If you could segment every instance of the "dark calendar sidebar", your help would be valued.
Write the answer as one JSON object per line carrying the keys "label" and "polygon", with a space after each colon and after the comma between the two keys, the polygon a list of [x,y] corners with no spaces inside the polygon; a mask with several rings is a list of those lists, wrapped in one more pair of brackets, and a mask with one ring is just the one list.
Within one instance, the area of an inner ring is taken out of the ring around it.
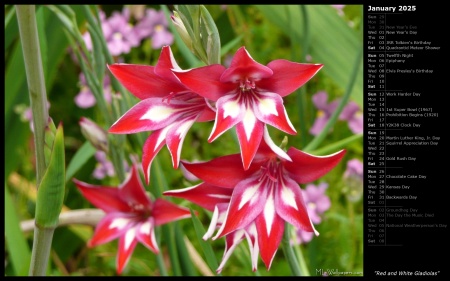
{"label": "dark calendar sidebar", "polygon": [[450,173],[448,128],[450,108],[448,104],[450,73],[448,66],[449,60],[447,39],[449,14],[443,6],[428,4],[393,4],[387,1],[380,2],[365,6],[364,49],[364,100],[365,129],[364,168],[365,184],[364,195],[365,205],[364,246],[365,265],[364,276],[409,276],[440,277],[448,275],[449,268],[446,256],[449,243],[448,221],[450,204],[448,194]]}

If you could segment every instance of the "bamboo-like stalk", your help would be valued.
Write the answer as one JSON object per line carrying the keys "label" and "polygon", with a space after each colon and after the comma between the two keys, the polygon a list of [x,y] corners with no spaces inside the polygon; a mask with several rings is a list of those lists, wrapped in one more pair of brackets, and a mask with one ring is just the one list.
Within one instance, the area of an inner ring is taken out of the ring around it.
{"label": "bamboo-like stalk", "polygon": [[[48,111],[46,106],[47,98],[43,68],[41,57],[38,32],[34,5],[17,5],[16,10],[21,41],[33,119],[36,160],[36,178],[38,193],[38,199],[36,205],[36,219],[32,252],[29,273],[30,276],[44,276],[46,273],[54,231],[57,225],[58,216],[61,210],[64,194],[64,150],[62,126],[59,127],[55,137],[55,147],[50,159],[49,165],[51,171],[47,171],[45,150],[46,138],[46,129],[49,119]],[[48,131],[52,131],[50,127]]]}
{"label": "bamboo-like stalk", "polygon": [[16,5],[16,11],[23,53],[30,100],[30,104],[32,109],[34,133],[35,150],[36,156],[36,178],[38,188],[46,169],[44,150],[45,138],[45,129],[48,119],[48,110],[46,106],[47,100],[43,67],[41,58],[40,49],[34,5]]}

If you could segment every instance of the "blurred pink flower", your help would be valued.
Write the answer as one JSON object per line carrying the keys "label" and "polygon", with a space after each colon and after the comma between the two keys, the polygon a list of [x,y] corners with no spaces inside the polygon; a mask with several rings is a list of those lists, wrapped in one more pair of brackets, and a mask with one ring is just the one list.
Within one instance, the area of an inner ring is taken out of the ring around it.
{"label": "blurred pink flower", "polygon": [[363,191],[363,181],[364,171],[363,162],[355,158],[347,162],[347,166],[346,170],[343,175],[345,183],[346,184],[344,190],[349,201],[355,202],[361,199]]}
{"label": "blurred pink flower", "polygon": [[115,171],[113,165],[111,161],[107,160],[107,156],[105,152],[98,150],[100,151],[96,151],[95,156],[96,159],[98,163],[96,165],[95,169],[93,173],[94,178],[98,179],[102,179],[106,177],[107,176],[111,177],[115,175]]}
{"label": "blurred pink flower", "polygon": [[[79,79],[81,90],[75,97],[74,100],[76,105],[81,108],[89,108],[95,105],[96,104],[96,100],[94,95],[88,86],[85,77],[83,73],[79,73]],[[105,100],[109,103],[111,102],[112,94],[112,89],[110,80],[109,75],[104,75],[103,89]]]}
{"label": "blurred pink flower", "polygon": [[[103,151],[98,150],[95,154],[95,157],[98,163],[97,163],[92,175],[93,175],[94,178],[98,179],[102,179],[106,177],[107,176],[111,177],[115,175],[115,170],[113,165],[111,161],[107,158],[107,154]],[[125,172],[126,170],[127,172],[131,169],[126,161],[124,161]]]}
{"label": "blurred pink flower", "polygon": [[342,16],[344,15],[343,8],[347,5],[331,5],[332,7],[336,9],[339,15]]}
{"label": "blurred pink flower", "polygon": [[[125,8],[120,12],[115,11],[109,18],[106,18],[104,11],[100,11],[100,15],[101,25],[106,42],[111,55],[116,56],[129,53],[132,47],[139,46],[140,40],[133,27],[129,21],[130,17],[129,9]],[[85,32],[83,35],[87,49],[92,51],[92,43],[89,32]]]}
{"label": "blurred pink flower", "polygon": [[163,11],[157,11],[153,9],[147,9],[145,15],[135,26],[135,32],[140,40],[147,39],[145,38],[150,37],[152,41],[152,49],[158,49],[166,45],[170,45],[174,42],[174,37],[168,29],[168,22]]}
{"label": "blurred pink flower", "polygon": [[[328,183],[323,182],[318,185],[308,184],[302,192],[305,203],[307,207],[307,210],[312,222],[315,224],[321,223],[322,219],[321,215],[331,207],[331,202],[329,197],[325,193],[328,187]],[[297,239],[297,243],[301,244],[305,244],[311,241],[314,235],[310,232],[307,232],[298,228],[296,229]],[[292,240],[295,241],[295,239]]]}
{"label": "blurred pink flower", "polygon": [[355,134],[362,133],[364,128],[363,121],[363,113],[359,106],[354,102],[350,101],[348,105],[344,107],[339,118],[341,120],[347,121],[349,127],[351,131]]}
{"label": "blurred pink flower", "polygon": [[[328,103],[328,93],[324,91],[320,91],[313,95],[312,100],[314,104],[318,110],[316,119],[311,127],[310,132],[313,135],[318,135],[323,129],[336,109],[339,103],[338,99]],[[350,130],[355,134],[362,133],[363,131],[363,116],[362,111],[358,105],[355,102],[351,101],[343,108],[338,120],[347,121]]]}

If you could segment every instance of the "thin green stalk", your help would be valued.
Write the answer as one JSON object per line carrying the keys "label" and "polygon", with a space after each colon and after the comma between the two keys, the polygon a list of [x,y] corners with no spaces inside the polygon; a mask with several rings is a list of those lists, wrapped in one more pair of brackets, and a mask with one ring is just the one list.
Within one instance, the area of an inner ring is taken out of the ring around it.
{"label": "thin green stalk", "polygon": [[287,223],[286,222],[285,227],[284,236],[282,242],[282,247],[287,260],[292,272],[293,277],[294,276],[303,276],[302,272],[299,266],[299,263],[291,245],[290,242],[289,224]]}
{"label": "thin green stalk", "polygon": [[48,265],[49,256],[50,254],[49,245],[51,245],[55,228],[45,228],[35,227],[34,232],[34,236],[32,252],[32,256],[29,273],[29,276],[45,276]]}
{"label": "thin green stalk", "polygon": [[324,128],[304,149],[304,151],[310,151],[316,149],[319,145],[325,138],[328,133],[330,128],[334,125],[343,109],[349,99],[361,64],[363,49],[361,48],[358,53],[356,57],[354,66],[352,74],[350,78],[348,86],[344,95],[338,106],[331,116],[329,120],[326,124]]}
{"label": "thin green stalk", "polygon": [[[168,273],[166,268],[162,251],[160,251],[156,256],[156,260],[158,268],[160,271],[160,275],[163,276],[168,276]],[[160,226],[155,229],[155,233],[157,244],[160,245],[161,239],[161,234],[162,230]]]}
{"label": "thin green stalk", "polygon": [[[304,86],[299,89],[297,96],[297,101],[299,110],[300,120],[300,129],[301,135],[300,133],[301,142],[302,146],[305,146],[307,141],[306,114],[306,87]],[[300,57],[301,57],[303,61],[306,61],[306,57],[308,53],[310,37],[309,22],[308,14],[305,5],[299,5],[301,12],[303,16],[303,39],[301,44],[302,48],[302,52]],[[291,32],[291,34],[295,34],[295,32]]]}
{"label": "thin green stalk", "polygon": [[348,137],[331,144],[312,151],[308,150],[309,151],[305,151],[315,155],[323,155],[336,152],[336,151],[344,148],[350,144],[352,142],[362,139],[363,135],[363,133],[359,133],[359,134],[352,135]]}
{"label": "thin green stalk", "polygon": [[42,64],[35,12],[35,5],[17,5],[16,10],[23,53],[29,92],[30,104],[32,109],[34,132],[34,136],[36,159],[36,180],[38,188],[46,169],[44,149],[45,139],[44,134],[48,119],[47,100],[45,84],[44,73]]}
{"label": "thin green stalk", "polygon": [[295,251],[295,252],[299,260],[300,267],[302,272],[304,276],[310,276],[310,273],[308,268],[306,264],[306,261],[303,254],[301,247],[301,245],[298,245],[294,247]]}

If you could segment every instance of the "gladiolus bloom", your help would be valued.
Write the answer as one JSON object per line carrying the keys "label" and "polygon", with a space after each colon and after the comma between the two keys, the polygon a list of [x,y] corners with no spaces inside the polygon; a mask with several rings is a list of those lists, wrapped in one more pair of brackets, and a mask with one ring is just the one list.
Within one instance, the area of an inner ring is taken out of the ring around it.
{"label": "gladiolus bloom", "polygon": [[184,139],[188,131],[195,122],[213,121],[215,113],[205,99],[184,86],[172,73],[171,69],[180,69],[173,57],[170,47],[165,45],[162,49],[160,57],[156,66],[128,64],[113,64],[108,67],[115,77],[134,95],[141,100],[112,125],[108,132],[120,134],[130,134],[145,131],[153,131],[144,144],[142,162],[146,182],[149,182],[151,162],[162,147],[166,144],[171,154],[173,167],[178,168],[182,145]]}
{"label": "gladiolus bloom", "polygon": [[97,225],[93,236],[88,243],[89,248],[109,242],[117,238],[119,239],[119,246],[116,264],[118,274],[121,274],[128,262],[138,242],[140,242],[155,254],[159,254],[159,249],[155,239],[154,229],[157,226],[178,220],[191,217],[190,209],[180,207],[168,201],[158,198],[153,202],[146,193],[141,181],[136,165],[133,165],[131,172],[123,183],[117,187],[100,186],[96,186],[73,179],[74,182],[85,198],[98,208],[102,209],[106,214]]}
{"label": "gladiolus bloom", "polygon": [[316,180],[323,176],[336,166],[345,154],[344,150],[325,156],[315,156],[291,147],[287,152],[288,157],[291,161],[279,155],[266,141],[262,141],[252,162],[247,170],[242,169],[240,155],[236,154],[220,157],[207,162],[197,163],[182,162],[185,168],[204,182],[196,186],[178,190],[165,191],[164,195],[183,198],[214,212],[209,229],[204,239],[210,238],[215,228],[219,228],[213,240],[226,236],[226,248],[222,262],[216,272],[221,271],[224,264],[237,244],[246,237],[249,243],[251,251],[253,270],[256,270],[258,252],[269,270],[283,235],[286,222],[304,231],[313,232],[318,235],[308,214],[307,207],[298,184],[305,184]]}
{"label": "gladiolus bloom", "polygon": [[269,124],[289,134],[297,134],[287,115],[283,103],[283,97],[289,95],[310,80],[321,68],[323,64],[304,64],[281,59],[272,61],[265,66],[255,61],[243,46],[236,53],[229,68],[216,64],[183,71],[174,70],[174,74],[180,79],[182,83],[205,98],[216,102],[216,113],[214,126],[208,140],[212,142],[226,131],[236,125],[236,130],[239,141],[244,169],[248,169],[255,155],[263,136],[264,124]]}

